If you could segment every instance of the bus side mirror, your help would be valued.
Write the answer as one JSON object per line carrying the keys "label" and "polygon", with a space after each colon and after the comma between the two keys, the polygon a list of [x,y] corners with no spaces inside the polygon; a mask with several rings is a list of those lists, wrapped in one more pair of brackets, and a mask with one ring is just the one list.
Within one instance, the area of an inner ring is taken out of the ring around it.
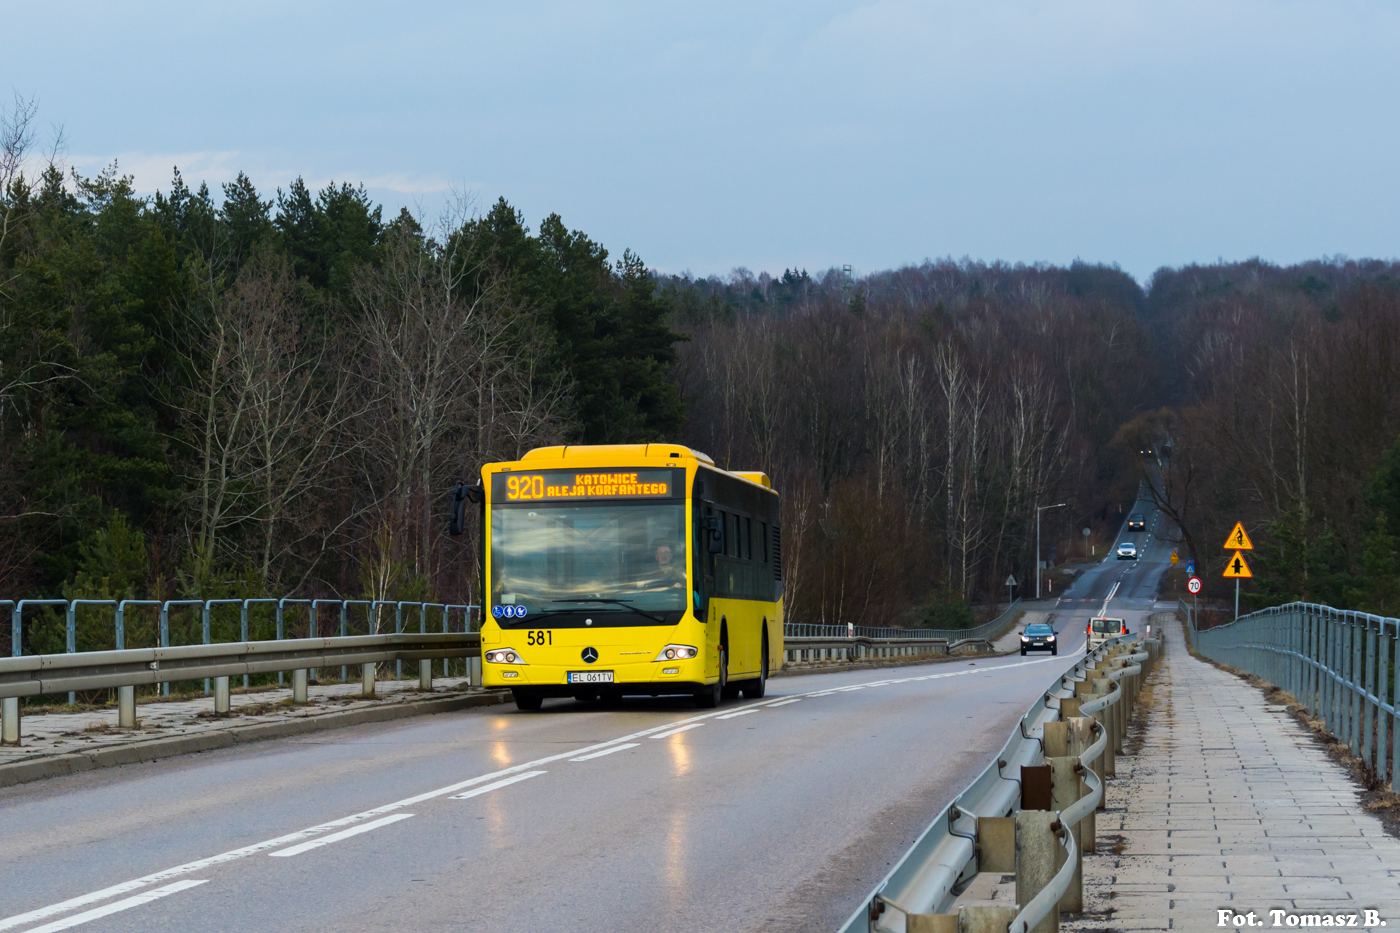
{"label": "bus side mirror", "polygon": [[710,516],[705,519],[705,526],[708,532],[708,549],[711,554],[718,554],[723,552],[724,546],[721,519],[717,516]]}
{"label": "bus side mirror", "polygon": [[480,485],[470,487],[459,482],[454,489],[452,505],[449,523],[449,534],[453,536],[461,536],[465,530],[465,505],[469,501],[476,505],[484,502],[484,488]]}

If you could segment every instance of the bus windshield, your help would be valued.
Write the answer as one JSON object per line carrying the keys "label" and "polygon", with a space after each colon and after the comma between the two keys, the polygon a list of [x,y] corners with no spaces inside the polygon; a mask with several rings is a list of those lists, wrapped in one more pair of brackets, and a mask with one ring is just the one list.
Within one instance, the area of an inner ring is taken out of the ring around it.
{"label": "bus windshield", "polygon": [[683,502],[517,506],[493,508],[491,519],[491,591],[494,615],[503,627],[529,628],[585,625],[626,625],[675,624],[687,608],[685,512]]}

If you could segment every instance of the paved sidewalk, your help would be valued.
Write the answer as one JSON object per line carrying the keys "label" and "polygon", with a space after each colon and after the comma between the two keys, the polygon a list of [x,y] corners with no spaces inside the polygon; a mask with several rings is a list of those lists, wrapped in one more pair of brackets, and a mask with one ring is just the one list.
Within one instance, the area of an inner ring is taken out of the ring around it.
{"label": "paved sidewalk", "polygon": [[230,701],[232,713],[227,717],[214,717],[212,696],[142,702],[137,706],[138,729],[119,730],[116,708],[67,712],[50,712],[22,716],[20,747],[0,746],[0,766],[60,755],[90,752],[160,739],[222,731],[258,723],[279,723],[316,718],[358,709],[370,709],[435,698],[463,696],[469,687],[465,678],[435,678],[432,693],[420,691],[418,679],[377,681],[375,699],[362,698],[360,682],[309,687],[309,702],[303,706],[290,705],[291,687],[232,694]]}
{"label": "paved sidewalk", "polygon": [[[1145,717],[1146,729],[1138,753],[1117,758],[1117,778],[1109,781],[1107,812],[1098,817],[1098,854],[1085,856],[1085,917],[1061,922],[1063,930],[1217,930],[1220,908],[1255,916],[1254,926],[1275,929],[1273,909],[1296,914],[1356,915],[1356,927],[1364,926],[1367,908],[1376,910],[1389,927],[1400,927],[1400,840],[1386,834],[1379,819],[1362,810],[1356,786],[1282,707],[1267,705],[1260,691],[1236,677],[1189,656],[1180,624],[1163,612],[1153,617],[1167,635],[1167,650],[1153,686],[1155,706]],[[1281,929],[1308,924],[1279,917]]]}

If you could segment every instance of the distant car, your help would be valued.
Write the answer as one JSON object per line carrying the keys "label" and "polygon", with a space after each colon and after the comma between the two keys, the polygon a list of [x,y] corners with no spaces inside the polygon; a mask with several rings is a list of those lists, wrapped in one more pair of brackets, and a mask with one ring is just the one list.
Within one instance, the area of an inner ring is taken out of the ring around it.
{"label": "distant car", "polygon": [[1138,531],[1145,530],[1145,521],[1144,516],[1140,513],[1132,513],[1127,520],[1127,528],[1131,531]]}
{"label": "distant car", "polygon": [[1020,638],[1020,652],[1023,657],[1030,651],[1049,650],[1054,656],[1059,652],[1055,632],[1049,624],[1030,624],[1025,627]]}
{"label": "distant car", "polygon": [[1086,628],[1086,652],[1091,651],[1104,641],[1119,635],[1127,634],[1128,630],[1125,620],[1120,618],[1104,617],[1090,619]]}
{"label": "distant car", "polygon": [[1132,542],[1124,542],[1119,544],[1116,551],[1118,560],[1138,560],[1138,551],[1136,545]]}

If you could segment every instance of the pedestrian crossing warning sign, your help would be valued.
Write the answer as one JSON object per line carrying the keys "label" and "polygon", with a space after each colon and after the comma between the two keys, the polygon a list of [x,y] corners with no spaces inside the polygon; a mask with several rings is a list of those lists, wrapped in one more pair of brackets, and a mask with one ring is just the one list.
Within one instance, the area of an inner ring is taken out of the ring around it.
{"label": "pedestrian crossing warning sign", "polygon": [[1227,564],[1222,577],[1241,579],[1252,578],[1252,573],[1241,552],[1237,550]]}
{"label": "pedestrian crossing warning sign", "polygon": [[1238,551],[1249,550],[1253,550],[1253,546],[1241,522],[1237,522],[1227,539],[1224,545],[1224,549],[1232,549]]}

